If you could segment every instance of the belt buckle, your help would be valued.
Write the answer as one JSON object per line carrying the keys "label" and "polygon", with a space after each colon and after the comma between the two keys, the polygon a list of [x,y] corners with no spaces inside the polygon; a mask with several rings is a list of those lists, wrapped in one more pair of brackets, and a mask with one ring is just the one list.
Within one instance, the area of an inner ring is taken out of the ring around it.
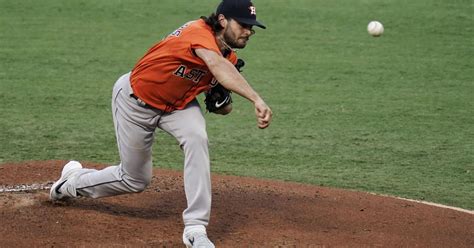
{"label": "belt buckle", "polygon": [[148,104],[146,103],[135,95],[133,94],[130,95],[130,96],[135,99],[138,105],[142,107],[148,107]]}

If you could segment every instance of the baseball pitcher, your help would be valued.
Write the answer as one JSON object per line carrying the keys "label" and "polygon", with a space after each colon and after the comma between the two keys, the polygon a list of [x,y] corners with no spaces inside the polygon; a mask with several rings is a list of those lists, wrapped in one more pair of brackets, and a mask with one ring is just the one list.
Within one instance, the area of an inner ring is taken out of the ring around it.
{"label": "baseball pitcher", "polygon": [[256,8],[250,0],[223,0],[218,6],[216,12],[207,17],[188,22],[151,47],[130,72],[123,75],[115,83],[112,96],[112,112],[121,163],[117,165],[108,167],[102,170],[86,169],[77,161],[71,161],[64,166],[59,180],[55,182],[50,191],[50,200],[57,201],[80,197],[98,198],[128,193],[137,193],[143,191],[150,183],[152,176],[152,149],[156,128],[162,129],[177,139],[184,154],[184,179],[187,207],[183,213],[184,226],[183,241],[187,247],[215,247],[207,237],[206,228],[209,222],[211,203],[210,161],[205,120],[196,96],[202,92],[206,94],[205,104],[208,111],[219,114],[228,114],[232,109],[231,92],[241,95],[254,105],[258,127],[263,129],[268,127],[272,119],[272,112],[270,108],[239,72],[244,63],[238,59],[234,49],[243,49],[254,32],[254,26],[265,28],[256,18]]}

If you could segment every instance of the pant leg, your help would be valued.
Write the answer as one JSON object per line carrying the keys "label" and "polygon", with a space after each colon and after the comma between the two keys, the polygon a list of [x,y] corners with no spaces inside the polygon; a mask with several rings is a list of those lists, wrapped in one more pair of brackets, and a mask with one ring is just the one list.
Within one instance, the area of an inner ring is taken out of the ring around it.
{"label": "pant leg", "polygon": [[185,226],[194,225],[202,225],[207,226],[209,220],[211,208],[211,195],[210,163],[208,147],[208,140],[205,122],[201,109],[197,101],[193,100],[185,109],[172,112],[171,114],[163,115],[158,125],[158,127],[169,133],[177,139],[184,153],[185,158],[184,165],[184,183],[187,202],[187,208],[183,213],[183,218]]}
{"label": "pant leg", "polygon": [[77,192],[83,196],[96,198],[143,191],[150,182],[152,177],[152,146],[154,138],[154,133],[158,121],[161,115],[161,111],[146,108],[139,106],[134,98],[129,96],[132,92],[129,80],[129,74],[124,74],[116,83],[114,87],[112,99],[112,109],[117,141],[121,162],[119,165],[108,167],[102,170],[95,170],[85,169],[73,182]]}

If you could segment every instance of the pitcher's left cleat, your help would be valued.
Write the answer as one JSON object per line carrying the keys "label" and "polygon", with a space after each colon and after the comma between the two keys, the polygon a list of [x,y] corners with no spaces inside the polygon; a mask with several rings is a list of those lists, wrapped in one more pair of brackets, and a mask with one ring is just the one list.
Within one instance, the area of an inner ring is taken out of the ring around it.
{"label": "pitcher's left cleat", "polygon": [[50,190],[50,199],[53,201],[65,200],[77,197],[77,192],[69,187],[62,187],[67,181],[72,179],[83,167],[79,162],[75,161],[70,161],[64,166],[62,171],[61,176],[58,181],[53,184]]}
{"label": "pitcher's left cleat", "polygon": [[215,248],[214,244],[209,240],[207,236],[205,227],[203,226],[198,226],[194,227],[186,228],[183,234],[183,241],[187,248]]}

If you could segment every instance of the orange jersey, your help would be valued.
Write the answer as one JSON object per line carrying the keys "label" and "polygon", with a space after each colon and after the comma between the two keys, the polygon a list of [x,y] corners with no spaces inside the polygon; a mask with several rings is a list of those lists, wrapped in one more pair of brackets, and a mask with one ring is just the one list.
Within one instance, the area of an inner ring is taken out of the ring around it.
{"label": "orange jersey", "polygon": [[[221,55],[222,54],[217,44],[216,39],[212,30],[202,19],[187,23],[169,35],[164,39],[152,47],[138,62],[133,69],[130,78],[131,84],[134,94],[146,103],[158,109],[168,112],[178,109],[182,109],[199,94],[204,91],[209,89],[211,84],[215,79],[202,59],[194,54],[194,49],[203,48],[214,51]],[[237,60],[237,55],[233,51],[226,57],[230,62],[235,64]]]}

